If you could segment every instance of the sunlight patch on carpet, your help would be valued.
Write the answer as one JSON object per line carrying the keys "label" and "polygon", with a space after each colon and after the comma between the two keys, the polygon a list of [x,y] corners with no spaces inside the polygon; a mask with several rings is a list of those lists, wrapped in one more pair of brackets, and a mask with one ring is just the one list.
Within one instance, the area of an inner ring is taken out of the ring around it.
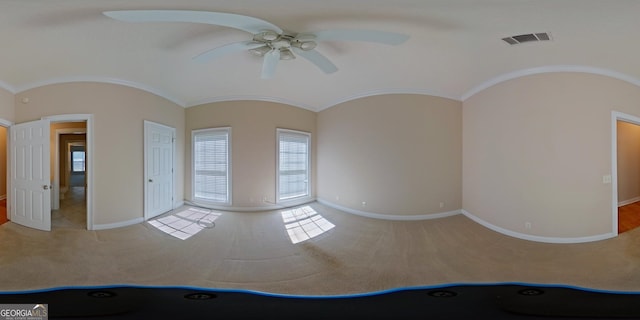
{"label": "sunlight patch on carpet", "polygon": [[286,230],[292,243],[295,244],[315,237],[335,227],[332,223],[327,220],[310,206],[305,206],[303,207],[282,211],[281,213]]}
{"label": "sunlight patch on carpet", "polygon": [[205,229],[213,228],[215,225],[214,221],[221,215],[221,213],[201,208],[186,208],[186,209],[148,221],[150,224],[159,230],[177,238],[183,240],[185,240]]}

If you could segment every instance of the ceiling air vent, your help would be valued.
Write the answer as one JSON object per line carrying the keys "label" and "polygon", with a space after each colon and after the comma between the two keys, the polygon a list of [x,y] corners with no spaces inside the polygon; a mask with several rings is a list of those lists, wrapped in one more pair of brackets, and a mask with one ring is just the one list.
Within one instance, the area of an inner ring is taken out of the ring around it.
{"label": "ceiling air vent", "polygon": [[511,45],[520,44],[520,43],[529,42],[543,41],[547,41],[551,39],[550,35],[547,33],[533,33],[529,34],[524,34],[503,38],[501,39]]}

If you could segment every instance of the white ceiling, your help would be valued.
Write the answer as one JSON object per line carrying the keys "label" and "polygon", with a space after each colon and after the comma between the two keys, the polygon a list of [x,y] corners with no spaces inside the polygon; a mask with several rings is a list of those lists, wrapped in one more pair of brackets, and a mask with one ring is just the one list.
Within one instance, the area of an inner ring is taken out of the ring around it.
{"label": "white ceiling", "polygon": [[[248,99],[279,101],[316,111],[356,97],[380,93],[422,93],[463,100],[480,89],[510,76],[540,71],[574,70],[607,74],[640,84],[640,0],[325,0],[321,1],[281,0],[260,1],[238,0],[0,0],[0,86],[15,93],[45,84],[72,81],[99,81],[125,84],[154,92],[186,107],[213,101]],[[156,22],[131,23],[114,20],[103,15],[102,11],[127,9],[173,9],[215,11],[253,16],[295,32],[310,32],[337,28],[372,29],[404,33],[410,36],[408,41],[398,46],[358,42],[321,42],[316,49],[330,59],[340,70],[327,76],[306,60],[300,59],[279,62],[274,79],[260,79],[261,59],[244,52],[223,57],[204,64],[195,63],[191,58],[205,51],[232,42],[250,40],[251,35],[240,30],[204,24]],[[510,46],[500,39],[512,35],[549,31],[553,40]]]}

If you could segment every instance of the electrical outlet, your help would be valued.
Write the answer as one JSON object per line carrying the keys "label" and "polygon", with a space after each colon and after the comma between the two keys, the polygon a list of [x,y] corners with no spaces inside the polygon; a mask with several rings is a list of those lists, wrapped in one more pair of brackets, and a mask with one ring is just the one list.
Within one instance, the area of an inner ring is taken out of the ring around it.
{"label": "electrical outlet", "polygon": [[525,222],[525,229],[530,230],[531,228],[531,222]]}
{"label": "electrical outlet", "polygon": [[439,208],[444,208],[445,204],[444,202],[440,202],[439,206],[441,207]]}
{"label": "electrical outlet", "polygon": [[266,202],[264,203],[268,202],[268,200],[267,196],[263,196],[263,202]]}

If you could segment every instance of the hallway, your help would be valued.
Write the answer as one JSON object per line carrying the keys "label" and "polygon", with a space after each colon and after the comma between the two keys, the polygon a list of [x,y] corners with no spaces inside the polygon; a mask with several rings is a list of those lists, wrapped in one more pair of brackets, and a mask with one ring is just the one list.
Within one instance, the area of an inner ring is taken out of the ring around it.
{"label": "hallway", "polygon": [[87,223],[85,187],[73,186],[65,193],[64,199],[60,199],[60,209],[51,211],[52,216],[51,219],[52,229],[64,228],[71,229],[78,229],[87,230]]}
{"label": "hallway", "polygon": [[6,199],[2,199],[1,201],[0,199],[0,225],[7,222],[8,220],[7,205],[7,201]]}
{"label": "hallway", "polygon": [[640,226],[640,202],[635,202],[633,203],[618,207],[618,233],[620,234],[636,228]]}

